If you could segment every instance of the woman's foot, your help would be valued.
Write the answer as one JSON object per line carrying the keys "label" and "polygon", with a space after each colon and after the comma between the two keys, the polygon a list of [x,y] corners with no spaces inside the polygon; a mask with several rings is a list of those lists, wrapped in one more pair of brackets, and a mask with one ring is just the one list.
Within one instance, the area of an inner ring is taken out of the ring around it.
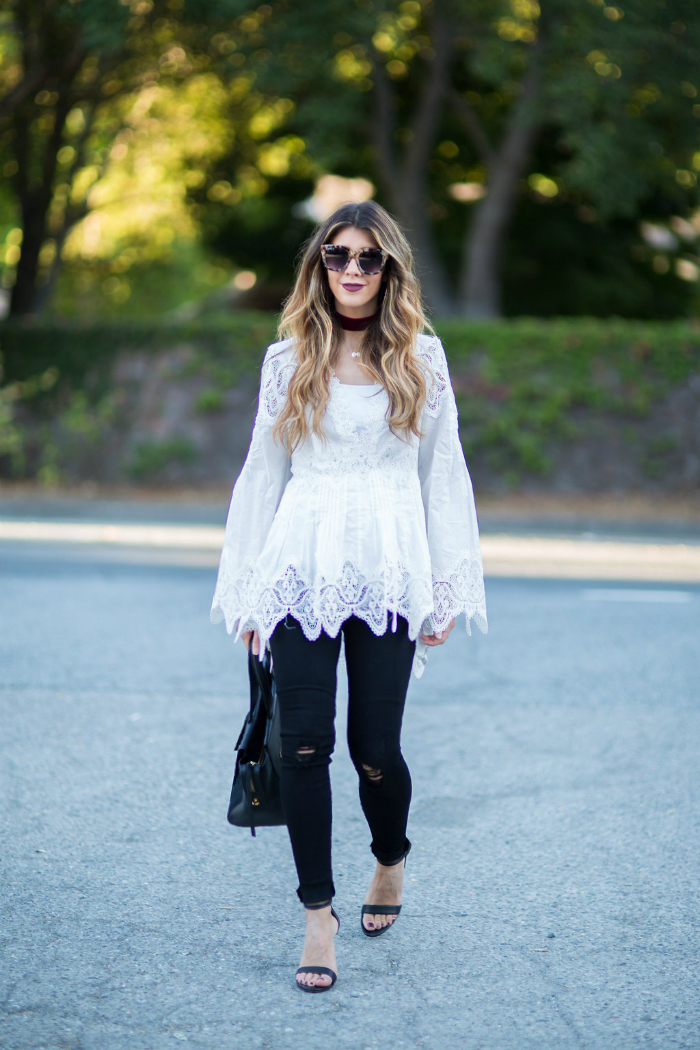
{"label": "woman's foot", "polygon": [[[332,916],[330,905],[321,909],[306,909],[306,932],[300,967],[327,967],[337,973],[337,967],[334,943],[334,939],[338,929],[338,921]],[[329,987],[333,982],[331,977],[326,974],[301,973],[296,976],[297,983],[310,987]]]}
{"label": "woman's foot", "polygon": [[[385,866],[377,862],[375,873],[364,901],[364,905],[387,906],[400,906],[402,902],[402,893],[404,878],[405,858],[393,866]],[[367,931],[373,931],[390,925],[396,921],[397,915],[373,914],[363,914],[362,919],[362,924]]]}

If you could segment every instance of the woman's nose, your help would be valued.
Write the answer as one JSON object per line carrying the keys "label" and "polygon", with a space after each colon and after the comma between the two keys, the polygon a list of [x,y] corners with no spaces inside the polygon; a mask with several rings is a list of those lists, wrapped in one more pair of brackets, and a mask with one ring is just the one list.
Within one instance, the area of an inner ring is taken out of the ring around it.
{"label": "woman's nose", "polygon": [[361,275],[361,271],[355,258],[351,258],[346,269],[346,274],[350,274],[352,276],[357,276]]}

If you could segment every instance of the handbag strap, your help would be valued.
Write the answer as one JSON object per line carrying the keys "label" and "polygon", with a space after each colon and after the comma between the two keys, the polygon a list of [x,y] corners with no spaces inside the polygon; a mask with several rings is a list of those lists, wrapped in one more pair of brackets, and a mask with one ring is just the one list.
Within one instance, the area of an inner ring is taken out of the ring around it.
{"label": "handbag strap", "polygon": [[248,655],[250,681],[256,682],[259,687],[262,699],[268,719],[272,718],[273,709],[272,676],[270,654],[266,652],[262,661],[252,653],[252,645]]}

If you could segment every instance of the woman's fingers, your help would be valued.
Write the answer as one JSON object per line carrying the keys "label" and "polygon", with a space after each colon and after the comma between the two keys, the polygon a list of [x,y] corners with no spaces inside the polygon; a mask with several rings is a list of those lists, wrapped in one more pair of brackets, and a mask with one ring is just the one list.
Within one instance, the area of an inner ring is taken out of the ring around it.
{"label": "woman's fingers", "polygon": [[250,651],[251,643],[252,640],[252,651],[254,655],[258,656],[260,652],[260,638],[257,631],[246,631],[241,634],[242,640],[247,650]]}
{"label": "woman's fingers", "polygon": [[440,632],[435,632],[431,635],[422,634],[420,637],[422,642],[427,645],[432,647],[437,645],[444,644],[455,625],[456,620],[453,618],[446,628]]}

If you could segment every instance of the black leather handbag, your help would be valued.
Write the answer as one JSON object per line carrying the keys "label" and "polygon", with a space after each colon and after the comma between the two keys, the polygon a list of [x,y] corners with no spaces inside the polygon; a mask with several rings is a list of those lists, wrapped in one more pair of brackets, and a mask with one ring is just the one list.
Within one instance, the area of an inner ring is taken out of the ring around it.
{"label": "black leather handbag", "polygon": [[279,711],[269,651],[265,653],[263,661],[253,654],[251,646],[248,661],[250,688],[250,707],[236,745],[236,764],[228,811],[228,822],[235,826],[248,827],[254,837],[256,827],[282,825],[286,823],[282,810],[280,781],[281,749]]}

